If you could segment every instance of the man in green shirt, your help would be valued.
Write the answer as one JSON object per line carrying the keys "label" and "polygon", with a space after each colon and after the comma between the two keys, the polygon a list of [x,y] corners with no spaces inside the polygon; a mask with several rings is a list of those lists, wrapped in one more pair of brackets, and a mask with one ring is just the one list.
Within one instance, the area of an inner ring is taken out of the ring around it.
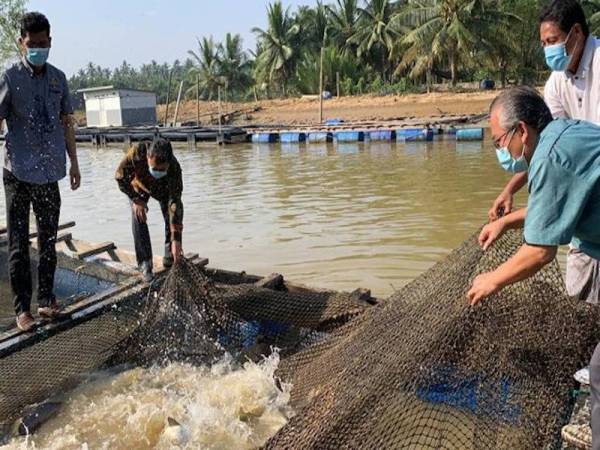
{"label": "man in green shirt", "polygon": [[[475,305],[508,285],[530,277],[555,258],[558,246],[569,243],[593,260],[595,267],[600,267],[600,127],[585,121],[562,119],[554,120],[542,97],[532,88],[519,87],[505,91],[494,100],[490,108],[490,124],[498,159],[503,168],[510,171],[528,173],[529,197],[527,207],[511,213],[485,226],[480,234],[479,241],[485,251],[506,229],[524,227],[524,243],[517,253],[494,271],[476,276],[467,296],[471,304]],[[600,450],[600,343],[595,350],[590,363],[592,422],[593,449]],[[581,273],[580,278],[587,277],[585,288],[588,294],[585,298],[597,301],[600,290],[600,272],[596,270],[591,273]]]}

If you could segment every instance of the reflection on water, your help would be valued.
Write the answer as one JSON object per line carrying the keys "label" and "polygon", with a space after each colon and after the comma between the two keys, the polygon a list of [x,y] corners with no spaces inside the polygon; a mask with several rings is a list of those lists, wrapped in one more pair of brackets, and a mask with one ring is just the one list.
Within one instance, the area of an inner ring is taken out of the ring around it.
{"label": "reflection on water", "polygon": [[[385,295],[420,274],[476,230],[486,219],[488,208],[509,176],[499,168],[489,143],[457,143],[451,139],[430,143],[347,143],[336,146],[330,144],[206,146],[191,152],[181,147],[176,152],[184,171],[184,248],[210,258],[212,266],[261,274],[280,272],[290,279],[318,286],[349,290],[360,286],[370,288],[378,295]],[[102,150],[80,148],[80,163],[83,176],[83,187],[74,194],[61,182],[63,202],[61,221],[77,220],[76,237],[92,241],[114,241],[120,247],[133,249],[128,203],[114,181],[114,172],[122,154],[121,148]],[[155,251],[162,251],[162,231],[160,211],[156,202],[151,202],[149,217]],[[4,216],[4,202],[0,202],[0,217]]]}
{"label": "reflection on water", "polygon": [[3,449],[59,449],[63,450],[98,449],[240,449],[259,448],[286,423],[291,414],[288,404],[290,386],[284,384],[281,391],[276,385],[273,375],[279,360],[274,353],[260,364],[246,363],[243,368],[234,370],[231,362],[226,360],[210,368],[175,364],[162,368],[136,368],[117,375],[102,373],[95,374],[93,380],[82,385],[70,393],[59,415],[45,424],[32,438],[15,440]]}

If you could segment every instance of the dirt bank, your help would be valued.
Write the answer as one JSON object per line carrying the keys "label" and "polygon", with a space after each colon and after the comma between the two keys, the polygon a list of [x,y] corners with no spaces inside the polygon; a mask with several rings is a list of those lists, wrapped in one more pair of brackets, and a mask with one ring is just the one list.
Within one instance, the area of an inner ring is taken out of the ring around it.
{"label": "dirt bank", "polygon": [[[395,120],[414,117],[421,118],[444,115],[461,115],[485,113],[491,101],[498,93],[497,91],[483,91],[468,93],[440,93],[377,97],[373,96],[354,96],[324,101],[324,119],[340,118],[346,121],[380,121]],[[274,124],[293,125],[316,124],[319,120],[319,98],[294,98],[296,99],[270,100],[248,103],[222,103],[222,112],[243,111],[236,115],[232,123],[240,125],[270,125]],[[218,116],[218,104],[214,102],[200,102],[200,121],[204,124],[216,123]],[[181,105],[177,122],[196,121],[197,106],[195,101],[189,101]],[[159,121],[164,121],[165,105],[159,105],[157,109]],[[173,120],[175,109],[174,103],[169,106],[169,120]]]}

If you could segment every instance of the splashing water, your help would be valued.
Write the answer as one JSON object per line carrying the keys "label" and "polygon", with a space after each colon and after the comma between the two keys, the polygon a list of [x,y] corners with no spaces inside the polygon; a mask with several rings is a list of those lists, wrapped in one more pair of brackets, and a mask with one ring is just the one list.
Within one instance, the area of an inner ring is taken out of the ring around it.
{"label": "splashing water", "polygon": [[226,356],[212,367],[173,363],[164,367],[136,368],[117,374],[103,372],[94,374],[89,380],[70,393],[58,415],[42,426],[34,436],[14,440],[2,449],[25,449],[72,450],[85,448],[96,449],[247,449],[260,447],[283,426],[292,415],[288,402],[291,385],[279,384],[273,375],[279,363],[279,354],[274,353],[258,364],[247,362],[241,367],[235,365],[231,357]]}

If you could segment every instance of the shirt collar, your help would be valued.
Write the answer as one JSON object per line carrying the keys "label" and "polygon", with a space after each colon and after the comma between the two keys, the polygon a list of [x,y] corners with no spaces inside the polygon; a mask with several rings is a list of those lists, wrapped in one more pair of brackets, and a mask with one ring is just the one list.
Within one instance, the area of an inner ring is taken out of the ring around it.
{"label": "shirt collar", "polygon": [[572,73],[568,71],[564,71],[568,79],[576,76],[581,78],[585,77],[592,63],[593,58],[597,47],[597,41],[595,37],[590,34],[586,41],[585,46],[579,66],[576,73]]}
{"label": "shirt collar", "polygon": [[[37,75],[34,71],[32,67],[27,61],[24,56],[21,56],[21,62],[32,78],[33,77]],[[47,62],[43,67],[41,73],[38,75],[43,75],[46,73],[47,69]]]}

